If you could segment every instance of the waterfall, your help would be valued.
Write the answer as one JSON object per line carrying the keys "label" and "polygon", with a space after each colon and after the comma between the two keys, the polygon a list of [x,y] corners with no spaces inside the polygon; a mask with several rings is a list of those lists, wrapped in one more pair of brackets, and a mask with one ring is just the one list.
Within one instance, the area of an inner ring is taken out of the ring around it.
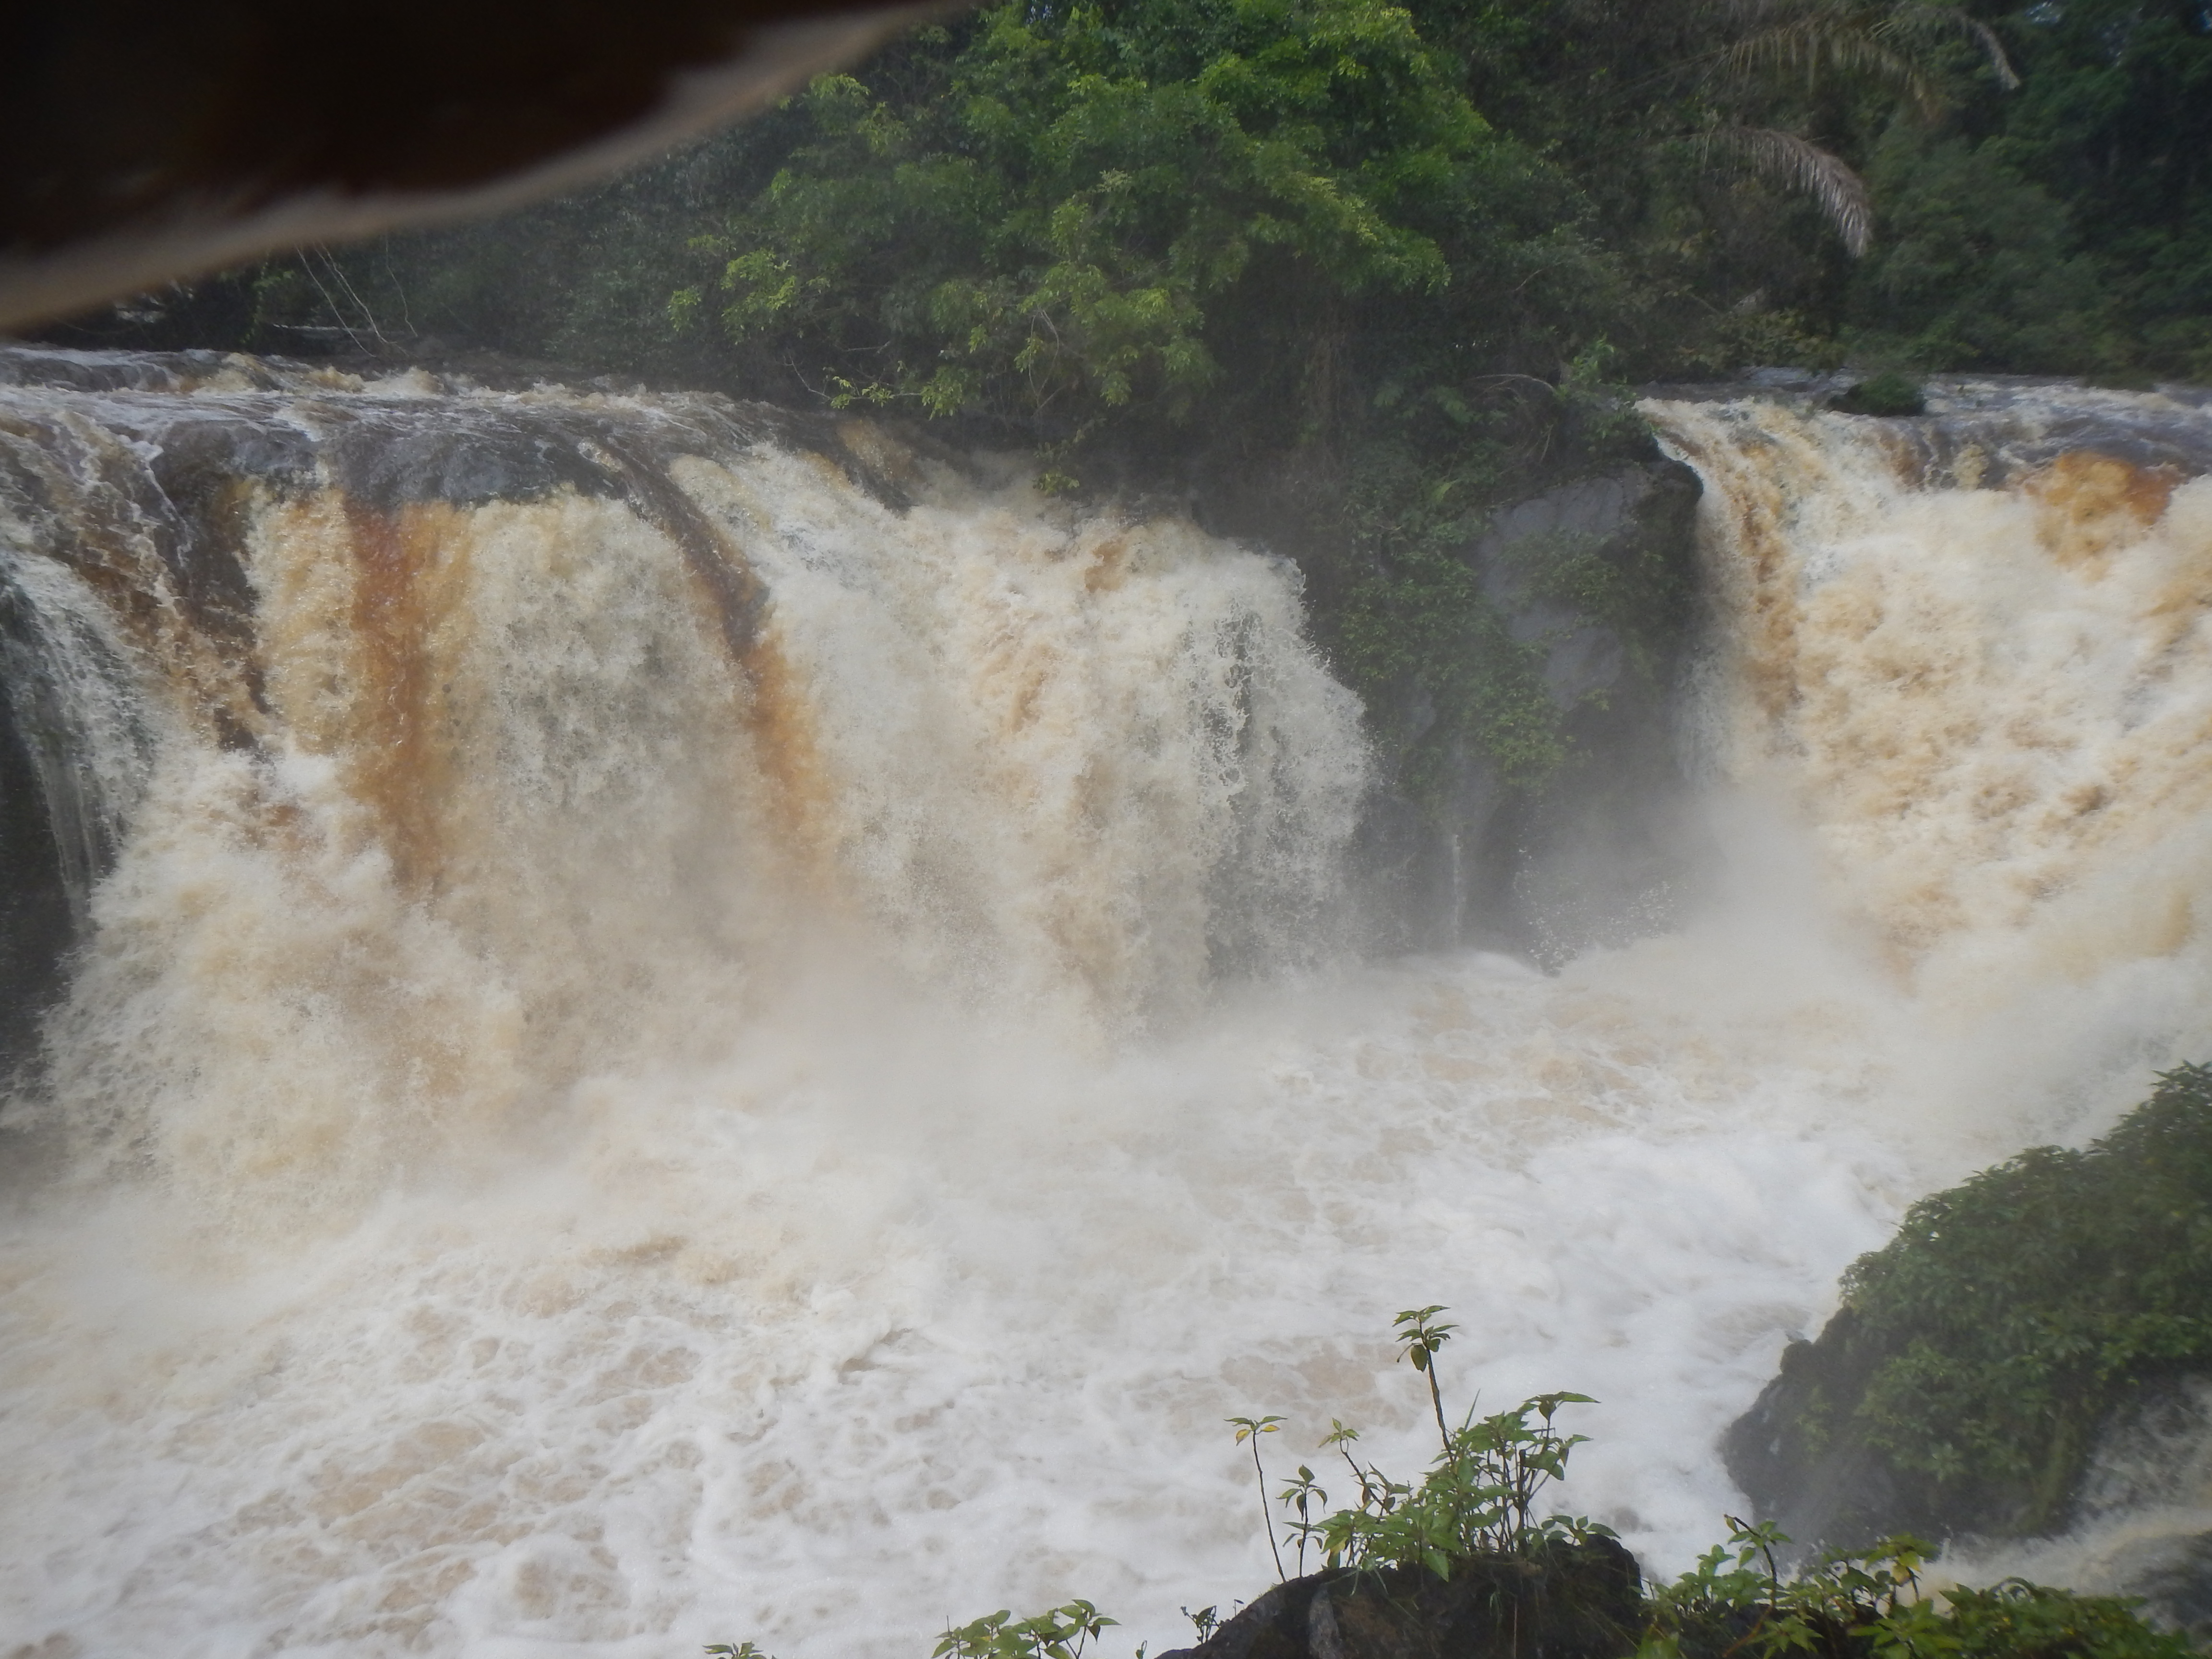
{"label": "waterfall", "polygon": [[[73,903],[133,830],[99,904],[99,940],[60,1015],[45,1111],[70,1128],[203,1173],[229,1203],[240,1161],[267,1162],[270,1126],[314,1127],[303,1201],[364,1191],[477,1127],[532,1114],[597,1065],[723,1042],[831,933],[854,963],[1018,1024],[1111,1032],[1187,1009],[1226,962],[1294,959],[1316,951],[1365,774],[1355,703],[1318,665],[1286,568],[1166,522],[1055,512],[1025,484],[938,479],[857,422],[814,452],[774,443],[711,401],[443,393],[423,381],[252,389],[221,371],[185,390],[12,391],[10,571],[56,669],[24,678],[37,730],[87,768],[41,762]],[[868,492],[862,454],[933,494],[899,511]]]}
{"label": "waterfall", "polygon": [[1735,1503],[1712,1443],[1905,1201],[2033,1138],[2094,1133],[2160,1062],[2205,1051],[2206,954],[2192,907],[2205,834],[2191,751],[2212,704],[2200,571],[2212,550],[2200,410],[2159,399],[1986,386],[1925,423],[1870,422],[1772,398],[1648,404],[1668,443],[1704,476],[1713,635],[1686,719],[1726,866],[1680,930],[1541,973],[1494,955],[1352,961],[1350,849],[1374,774],[1355,703],[1310,643],[1295,571],[1181,521],[1048,501],[1015,463],[706,398],[343,374],[199,354],[159,357],[0,350],[0,650],[43,863],[74,939],[0,1139],[12,1166],[0,1218],[0,1646],[71,1654],[653,1654],[750,1638],[786,1659],[921,1651],[949,1619],[1089,1595],[1158,1649],[1180,1636],[1177,1608],[1251,1595],[1272,1571],[1227,1415],[1282,1413],[1285,1468],[1342,1417],[1387,1467],[1419,1465],[1427,1398],[1384,1340],[1397,1308],[1445,1302],[1463,1324],[1443,1376],[1459,1402],[1569,1387],[1597,1395],[1571,1501],[1671,1571]]}
{"label": "waterfall", "polygon": [[1725,625],[1717,680],[1729,690],[1703,723],[1727,775],[1771,780],[1809,829],[1841,910],[1930,1006],[2008,1020],[2036,1069],[2077,1064],[2082,995],[2113,1000],[2104,1040],[2148,1054],[2190,1013],[2205,935],[2196,912],[2212,879],[2212,772],[2203,763],[2211,731],[2212,415],[2201,401],[2004,383],[1961,385],[1923,422],[1869,421],[1765,402],[1650,404],[1664,434],[1708,480],[1707,527]]}
{"label": "waterfall", "polygon": [[[2212,401],[2201,393],[2125,394],[2009,381],[1946,387],[1926,421],[1873,422],[1767,403],[1654,405],[1672,444],[1705,473],[1727,629],[1722,681],[1740,690],[1708,725],[1735,775],[1765,771],[1786,789],[1817,842],[1837,902],[1927,1008],[2000,1034],[2013,1052],[2000,1066],[1981,1060],[1979,1087],[2032,1091],[2103,1062],[2115,1074],[2203,1054],[2212,847]],[[2106,1429],[2067,1530],[2055,1540],[1964,1543],[1945,1566],[1970,1583],[2019,1575],[2098,1593],[2148,1595],[2169,1615],[2203,1617],[2204,1535],[2212,1521],[2212,1432],[2198,1385],[2163,1386]]]}

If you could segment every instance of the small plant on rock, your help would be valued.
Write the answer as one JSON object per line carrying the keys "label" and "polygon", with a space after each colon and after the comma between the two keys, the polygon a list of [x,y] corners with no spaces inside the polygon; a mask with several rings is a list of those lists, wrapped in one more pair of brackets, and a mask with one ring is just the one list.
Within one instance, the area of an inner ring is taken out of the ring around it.
{"label": "small plant on rock", "polygon": [[1280,1497],[1298,1515],[1291,1529],[1299,1544],[1301,1566],[1309,1540],[1319,1546],[1330,1568],[1421,1565],[1448,1580],[1453,1561],[1482,1554],[1522,1554],[1552,1540],[1612,1536],[1608,1528],[1586,1520],[1557,1516],[1539,1521],[1535,1504],[1543,1488],[1564,1474],[1571,1452],[1587,1437],[1560,1432],[1554,1419],[1563,1404],[1595,1402],[1589,1396],[1561,1391],[1532,1397],[1515,1410],[1475,1419],[1472,1407],[1455,1428],[1443,1408],[1437,1356],[1458,1328],[1437,1319],[1446,1309],[1435,1305],[1400,1312],[1393,1321],[1402,1354],[1425,1376],[1439,1433],[1440,1452],[1418,1487],[1392,1480],[1352,1454],[1358,1432],[1335,1420],[1322,1445],[1336,1449],[1358,1483],[1358,1504],[1312,1522],[1309,1507],[1327,1498],[1306,1468]]}
{"label": "small plant on rock", "polygon": [[1319,1486],[1313,1470],[1300,1464],[1296,1475],[1278,1496],[1278,1501],[1295,1512],[1296,1519],[1289,1523],[1287,1529],[1297,1540],[1297,1557],[1301,1577],[1304,1576],[1306,1554],[1309,1544],[1320,1531],[1320,1524],[1314,1517],[1314,1511],[1326,1506],[1329,1494]]}
{"label": "small plant on rock", "polygon": [[1459,1328],[1453,1324],[1436,1322],[1434,1316],[1446,1310],[1439,1304],[1421,1309],[1404,1310],[1395,1316],[1393,1322],[1401,1349],[1401,1359],[1409,1360],[1427,1382],[1436,1420],[1448,1454],[1450,1448],[1450,1431],[1446,1423],[1436,1368],[1437,1353]]}
{"label": "small plant on rock", "polygon": [[1250,1443],[1256,1477],[1259,1486],[1263,1522],[1278,1572],[1279,1580],[1286,1580],[1272,1516],[1267,1503],[1264,1468],[1260,1452],[1260,1436],[1278,1431],[1283,1419],[1273,1415],[1261,1418],[1240,1417],[1225,1419],[1236,1428],[1235,1442],[1238,1444]]}
{"label": "small plant on rock", "polygon": [[1858,381],[1832,400],[1833,407],[1844,412],[1885,417],[1914,416],[1925,413],[1925,391],[1920,383],[1907,374],[1890,370]]}
{"label": "small plant on rock", "polygon": [[1086,1644],[1118,1621],[1101,1614],[1091,1602],[1079,1599],[1024,1620],[1016,1620],[1005,1608],[943,1633],[933,1652],[933,1659],[1079,1659]]}
{"label": "small plant on rock", "polygon": [[1452,1561],[1478,1555],[1520,1555],[1559,1538],[1577,1542],[1613,1535],[1608,1528],[1588,1520],[1556,1515],[1539,1520],[1535,1504],[1543,1488],[1564,1474],[1571,1451],[1586,1437],[1561,1433],[1553,1420],[1560,1405],[1593,1402],[1587,1396],[1562,1393],[1536,1396],[1510,1412],[1465,1421],[1447,1433],[1443,1449],[1418,1488],[1391,1480],[1372,1467],[1363,1470],[1361,1503],[1329,1515],[1314,1529],[1330,1566],[1425,1565],[1441,1577],[1449,1578]]}

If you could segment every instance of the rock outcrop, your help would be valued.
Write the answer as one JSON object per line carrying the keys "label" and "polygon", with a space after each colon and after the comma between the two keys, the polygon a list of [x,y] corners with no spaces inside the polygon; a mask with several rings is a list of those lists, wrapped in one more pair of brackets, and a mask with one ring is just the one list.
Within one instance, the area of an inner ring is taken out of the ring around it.
{"label": "rock outcrop", "polygon": [[1849,1271],[1844,1305],[1814,1340],[1791,1343],[1775,1377],[1723,1440],[1727,1467],[1762,1519],[1778,1523],[1799,1554],[1860,1548],[1903,1532],[1985,1557],[2024,1560],[2033,1576],[2100,1592],[2144,1595],[2171,1623],[2189,1627],[2212,1616],[2212,1340],[2204,1312],[2212,1277],[2212,1068],[2191,1065],[2162,1074],[2153,1097],[2087,1149],[2036,1148],[1912,1206],[1894,1240]]}
{"label": "rock outcrop", "polygon": [[[1513,787],[1493,760],[1462,742],[1449,756],[1438,799],[1425,808],[1395,795],[1376,801],[1367,833],[1370,876],[1403,949],[1446,949],[1470,944],[1507,949],[1552,967],[1585,948],[1620,944],[1667,927],[1698,860],[1687,807],[1690,789],[1674,731],[1678,672],[1694,631],[1697,477],[1688,466],[1656,457],[1571,480],[1498,511],[1464,555],[1515,643],[1540,652],[1540,679],[1562,718],[1571,758],[1536,787]],[[1562,556],[1582,560],[1645,599],[1635,617],[1605,614],[1542,579]]]}
{"label": "rock outcrop", "polygon": [[1529,1556],[1480,1558],[1455,1562],[1449,1580],[1420,1569],[1339,1570],[1307,1576],[1273,1588],[1195,1647],[1162,1656],[1158,1659],[1614,1659],[1633,1650],[1644,1622],[1639,1570],[1632,1554],[1615,1541],[1600,1538],[1579,1545],[1555,1544]]}

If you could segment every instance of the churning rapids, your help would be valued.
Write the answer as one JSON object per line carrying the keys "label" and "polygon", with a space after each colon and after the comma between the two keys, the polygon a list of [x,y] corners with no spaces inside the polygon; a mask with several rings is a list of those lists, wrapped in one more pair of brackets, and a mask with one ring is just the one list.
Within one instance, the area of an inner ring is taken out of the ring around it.
{"label": "churning rapids", "polygon": [[1346,955],[1348,854],[1372,772],[1355,703],[1308,642],[1293,572],[1177,521],[1098,518],[850,428],[810,447],[771,418],[708,398],[483,390],[430,380],[16,352],[0,394],[0,590],[9,678],[83,942],[12,1122],[0,1257],[0,1651],[68,1656],[677,1655],[748,1637],[790,1659],[918,1656],[949,1620],[1088,1595],[1158,1649],[1188,1632],[1176,1609],[1251,1595],[1273,1576],[1230,1414],[1281,1413],[1280,1464],[1305,1457],[1333,1415],[1362,1425],[1385,1467],[1418,1464],[1424,1395],[1383,1340],[1395,1310],[1443,1302],[1463,1325],[1445,1380],[1494,1404],[1549,1386],[1595,1395],[1568,1504],[1616,1525],[1656,1571],[1678,1569],[1735,1505],[1714,1441],[1911,1198],[2035,1139],[2095,1133],[2167,1062],[2212,1054],[2212,493],[2205,410],[2166,398],[1969,385],[1925,422],[1867,422],[1776,399],[1648,404],[1670,447],[1701,473],[1713,627],[1681,720],[1722,868],[1679,931],[1542,974],[1478,953],[1361,965]]}

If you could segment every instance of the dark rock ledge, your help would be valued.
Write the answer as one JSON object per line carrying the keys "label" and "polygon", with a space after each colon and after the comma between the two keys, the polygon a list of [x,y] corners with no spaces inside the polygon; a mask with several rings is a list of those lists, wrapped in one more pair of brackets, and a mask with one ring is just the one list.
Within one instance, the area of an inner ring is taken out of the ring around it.
{"label": "dark rock ledge", "polygon": [[1639,1569],[1632,1553],[1613,1540],[1595,1539],[1582,1544],[1554,1544],[1531,1556],[1475,1558],[1457,1562],[1449,1581],[1420,1568],[1342,1569],[1309,1575],[1272,1588],[1195,1647],[1159,1656],[1157,1659],[1616,1659],[1635,1650],[1645,1621]]}

